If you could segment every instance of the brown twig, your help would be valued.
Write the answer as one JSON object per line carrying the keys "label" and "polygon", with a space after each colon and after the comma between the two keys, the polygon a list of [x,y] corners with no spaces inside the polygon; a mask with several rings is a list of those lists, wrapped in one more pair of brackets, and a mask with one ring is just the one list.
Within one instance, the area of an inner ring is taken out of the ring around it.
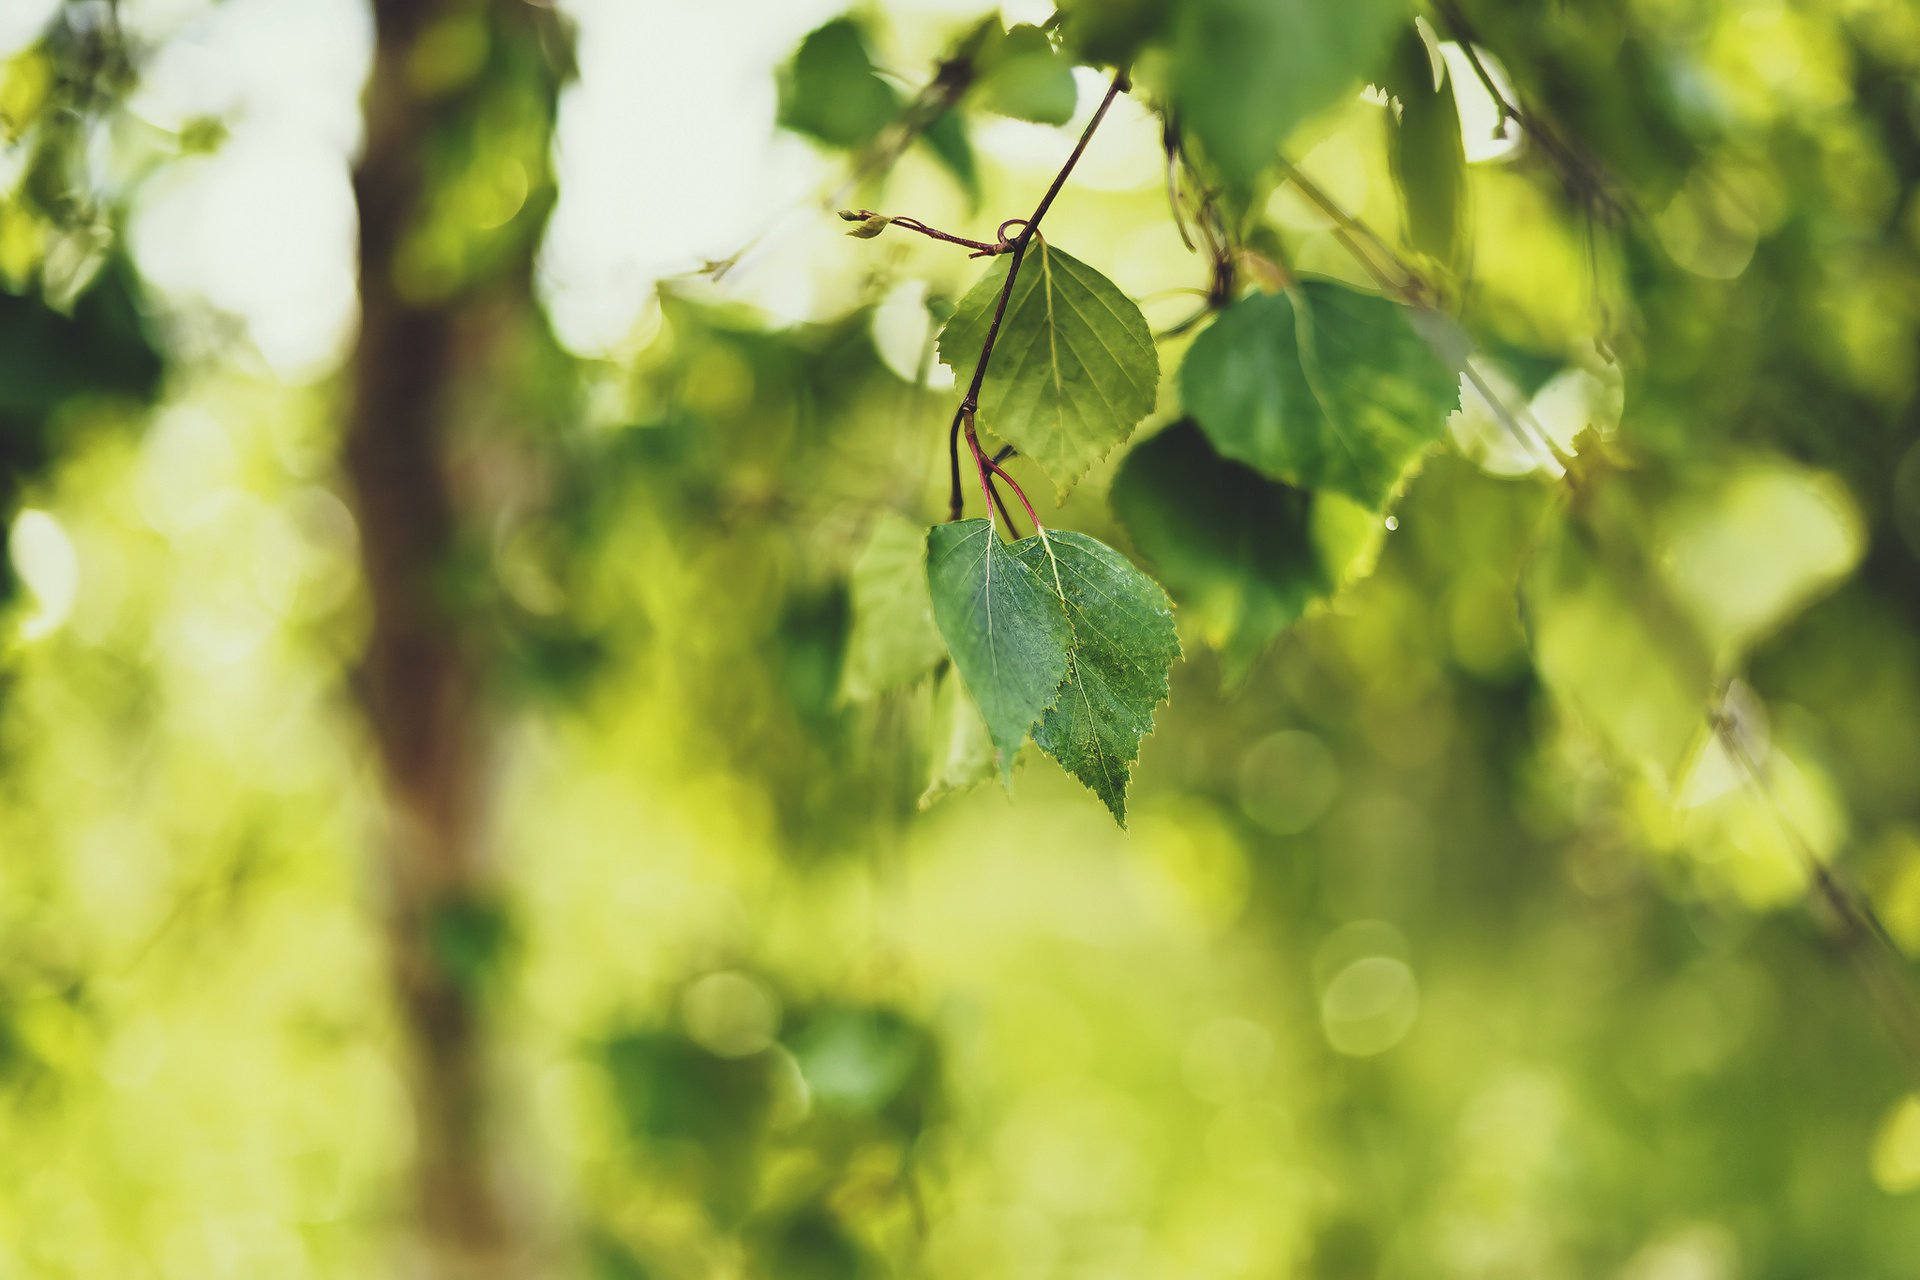
{"label": "brown twig", "polygon": [[839,216],[846,221],[864,223],[877,218],[884,219],[887,224],[901,227],[933,239],[966,247],[974,251],[968,255],[975,258],[999,255],[1013,251],[1013,244],[1002,236],[996,244],[950,234],[913,217],[884,215],[865,209],[839,211]]}

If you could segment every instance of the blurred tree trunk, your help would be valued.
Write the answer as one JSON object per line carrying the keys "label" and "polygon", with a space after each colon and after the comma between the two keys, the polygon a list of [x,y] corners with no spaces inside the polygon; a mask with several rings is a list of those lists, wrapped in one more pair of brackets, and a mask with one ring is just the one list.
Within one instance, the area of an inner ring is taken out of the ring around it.
{"label": "blurred tree trunk", "polygon": [[[373,0],[377,45],[365,102],[365,147],[353,178],[359,215],[360,320],[343,462],[357,510],[371,620],[359,687],[382,767],[387,808],[378,855],[387,897],[391,981],[406,1047],[416,1125],[415,1191],[421,1274],[447,1280],[533,1274],[527,1227],[502,1182],[504,1163],[489,1136],[487,1034],[469,947],[449,934],[494,911],[484,853],[487,751],[482,654],[452,567],[466,510],[482,503],[458,484],[448,457],[516,402],[517,345],[546,334],[532,294],[532,266],[552,198],[548,158],[557,92],[571,65],[567,40],[552,11],[522,0]],[[475,214],[475,191],[496,203]]]}

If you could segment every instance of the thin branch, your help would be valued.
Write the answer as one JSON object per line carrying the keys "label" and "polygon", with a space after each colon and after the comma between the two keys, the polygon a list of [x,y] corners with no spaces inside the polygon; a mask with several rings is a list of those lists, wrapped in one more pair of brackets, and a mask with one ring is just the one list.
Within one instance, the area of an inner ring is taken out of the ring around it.
{"label": "thin branch", "polygon": [[1867,899],[1845,887],[1789,816],[1724,704],[1709,710],[1708,721],[1716,737],[1741,768],[1751,787],[1758,793],[1783,837],[1795,848],[1805,865],[1814,894],[1833,913],[1844,949],[1870,1001],[1874,1003],[1887,1030],[1908,1061],[1909,1068],[1920,1076],[1920,1010],[1905,959]]}
{"label": "thin branch", "polygon": [[[1002,222],[999,233],[1004,240],[1007,227],[1017,224],[1022,228],[1013,239],[1009,267],[969,386],[954,415],[949,436],[952,482],[950,493],[950,520],[958,520],[963,510],[963,493],[959,477],[958,440],[964,422],[971,442],[973,437],[972,418],[978,407],[978,399],[1017,277],[1027,249],[1037,234],[1041,223],[1117,96],[1129,86],[1126,71],[1119,71],[1069,156],[1028,219]],[[975,449],[977,459],[985,463],[985,456]]]}
{"label": "thin branch", "polygon": [[901,227],[940,241],[963,246],[973,250],[969,257],[994,256],[1013,251],[1012,243],[1003,238],[996,244],[950,234],[912,217],[883,215],[866,209],[840,211],[839,216],[846,221],[863,223],[876,219],[884,219],[887,224]]}

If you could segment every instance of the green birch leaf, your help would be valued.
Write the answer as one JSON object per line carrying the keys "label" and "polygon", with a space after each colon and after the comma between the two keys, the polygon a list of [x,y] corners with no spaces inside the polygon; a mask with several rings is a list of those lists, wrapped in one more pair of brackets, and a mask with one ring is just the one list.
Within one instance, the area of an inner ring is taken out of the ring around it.
{"label": "green birch leaf", "polygon": [[827,23],[807,35],[779,77],[778,123],[837,147],[852,149],[870,141],[892,120],[900,104],[897,92],[875,72],[863,33],[856,22],[844,16]]}
{"label": "green birch leaf", "polygon": [[1180,422],[1132,449],[1122,463],[1111,486],[1111,504],[1133,541],[1182,610],[1182,619],[1221,654],[1226,682],[1238,682],[1263,650],[1312,606],[1371,570],[1384,535],[1379,517],[1340,495],[1292,488],[1219,455],[1194,423]]}
{"label": "green birch leaf", "polygon": [[1036,743],[1102,800],[1124,828],[1126,792],[1141,740],[1152,730],[1155,707],[1168,697],[1168,668],[1181,653],[1169,599],[1161,587],[1118,552],[1081,532],[1045,531],[1016,542],[1013,553],[1062,596],[1074,632],[1067,681],[1033,733]]}
{"label": "green birch leaf", "polygon": [[1034,25],[1015,25],[989,52],[976,90],[982,106],[999,114],[1043,124],[1060,125],[1069,122],[1077,104],[1077,91],[1070,60],[1054,48],[1046,33]]}
{"label": "green birch leaf", "polygon": [[985,721],[999,755],[1003,776],[1010,782],[1014,758],[1030,730],[1057,698],[1068,671],[1073,632],[1059,594],[1005,546],[988,520],[972,519],[934,526],[929,532],[927,571],[934,617],[960,676]]}
{"label": "green birch leaf", "polygon": [[1457,374],[1411,326],[1406,307],[1329,280],[1308,278],[1284,293],[1247,295],[1222,314],[1191,346],[1179,374],[1183,403],[1221,453],[1295,487],[1334,490],[1376,510],[1385,507],[1409,465],[1442,436],[1459,399]]}
{"label": "green birch leaf", "polygon": [[1180,9],[1174,40],[1174,105],[1184,127],[1195,136],[1231,186],[1244,193],[1274,160],[1282,138],[1310,116],[1357,89],[1385,49],[1406,8],[1404,0],[1191,0]]}
{"label": "green birch leaf", "polygon": [[959,678],[950,669],[938,677],[933,693],[927,784],[917,803],[922,810],[949,794],[967,789],[994,776],[996,751],[983,719],[964,689]]}
{"label": "green birch leaf", "polygon": [[1464,206],[1466,186],[1464,141],[1451,80],[1417,28],[1408,27],[1396,46],[1387,86],[1400,105],[1399,117],[1389,117],[1389,159],[1391,172],[1401,195],[1407,240],[1413,247],[1456,270],[1463,257]]}
{"label": "green birch leaf", "polygon": [[946,649],[933,620],[925,566],[925,534],[923,528],[892,512],[880,516],[854,566],[851,578],[852,623],[841,687],[842,698],[859,702],[913,682],[932,669]]}
{"label": "green birch leaf", "polygon": [[[978,424],[1019,449],[1052,477],[1061,498],[1098,461],[1124,440],[1153,407],[1159,375],[1158,357],[1148,326],[1136,305],[1099,272],[1036,238],[1016,280],[980,397]],[[1012,258],[1002,254],[961,301],[939,338],[939,354],[962,386],[969,385]]]}

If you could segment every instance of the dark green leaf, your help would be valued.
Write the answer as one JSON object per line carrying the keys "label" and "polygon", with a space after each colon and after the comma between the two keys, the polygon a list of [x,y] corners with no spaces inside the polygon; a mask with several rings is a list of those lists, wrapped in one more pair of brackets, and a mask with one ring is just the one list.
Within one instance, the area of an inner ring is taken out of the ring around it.
{"label": "dark green leaf", "polygon": [[[1062,497],[1093,464],[1121,443],[1153,406],[1159,375],[1158,357],[1146,321],[1132,301],[1098,271],[1036,239],[1017,277],[979,401],[979,425],[1015,446],[1050,475]],[[939,338],[939,354],[963,386],[970,381],[1012,258],[1003,254],[965,296]]]}
{"label": "dark green leaf", "polygon": [[1265,474],[1297,487],[1335,490],[1373,508],[1384,507],[1410,463],[1443,435],[1448,417],[1458,406],[1458,376],[1410,325],[1406,307],[1328,280],[1306,279],[1282,294],[1249,294],[1220,316],[1194,343],[1181,367],[1180,382],[1184,404],[1223,455],[1248,463]]}
{"label": "dark green leaf", "polygon": [[1245,191],[1273,161],[1282,138],[1305,119],[1355,89],[1373,66],[1406,8],[1403,0],[1191,0],[1180,9],[1175,38],[1174,77],[1175,106],[1180,118],[1232,186]]}
{"label": "dark green leaf", "polygon": [[1121,464],[1111,489],[1111,503],[1133,540],[1201,636],[1221,651],[1227,680],[1239,680],[1253,660],[1308,608],[1372,565],[1383,531],[1378,517],[1337,494],[1292,488],[1218,455],[1196,425],[1183,421],[1133,448]]}
{"label": "dark green leaf", "polygon": [[1054,702],[1068,673],[1073,631],[1058,593],[1003,544],[988,520],[972,519],[933,527],[928,536],[928,573],[934,616],[961,677],[985,721],[999,755],[1003,776],[1010,781],[1013,760],[1031,728]]}
{"label": "dark green leaf", "polygon": [[1064,19],[1062,27],[1067,46],[1074,50],[1078,60],[1108,66],[1127,66],[1132,64],[1145,46],[1163,35],[1170,21],[1170,0],[1064,0],[1058,7]]}
{"label": "dark green leaf", "polygon": [[1168,696],[1168,669],[1180,653],[1171,604],[1162,588],[1115,550],[1086,535],[1071,531],[1044,531],[1015,543],[1014,553],[1042,579],[1061,593],[1074,631],[1067,682],[1034,733],[1036,743],[1101,799],[1124,827],[1126,792],[1141,740],[1152,730],[1155,707]]}

